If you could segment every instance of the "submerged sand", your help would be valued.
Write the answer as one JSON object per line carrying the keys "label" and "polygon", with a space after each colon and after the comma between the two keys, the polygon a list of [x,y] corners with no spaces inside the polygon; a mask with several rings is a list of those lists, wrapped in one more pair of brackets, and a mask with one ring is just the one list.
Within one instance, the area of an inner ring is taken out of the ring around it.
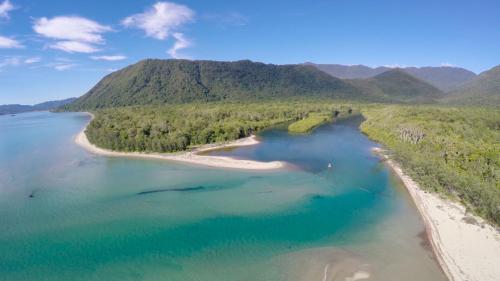
{"label": "submerged sand", "polygon": [[392,160],[379,148],[374,148],[374,151],[386,159],[387,165],[391,167],[405,185],[420,213],[425,223],[432,246],[441,266],[450,280],[457,281],[495,281],[500,280],[500,234],[497,229],[480,218],[467,213],[462,205],[440,197],[439,195],[427,192],[421,189],[416,182],[406,175],[398,164]]}
{"label": "submerged sand", "polygon": [[[285,166],[285,162],[278,161],[264,162],[249,160],[243,160],[220,156],[199,155],[200,152],[228,147],[234,147],[255,145],[259,143],[255,135],[230,142],[221,144],[211,144],[200,146],[190,151],[175,153],[153,153],[131,152],[121,152],[100,148],[89,142],[89,141],[85,133],[86,126],[75,138],[75,142],[90,152],[100,155],[116,157],[131,157],[157,159],[182,162],[192,164],[212,167],[257,170],[269,170],[282,168]],[[93,114],[89,114],[93,119]]]}

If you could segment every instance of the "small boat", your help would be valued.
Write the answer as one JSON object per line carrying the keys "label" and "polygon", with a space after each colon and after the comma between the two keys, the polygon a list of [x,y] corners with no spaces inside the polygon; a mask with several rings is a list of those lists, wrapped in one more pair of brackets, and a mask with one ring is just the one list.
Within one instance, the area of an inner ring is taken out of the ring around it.
{"label": "small boat", "polygon": [[332,168],[332,163],[328,163],[328,168]]}

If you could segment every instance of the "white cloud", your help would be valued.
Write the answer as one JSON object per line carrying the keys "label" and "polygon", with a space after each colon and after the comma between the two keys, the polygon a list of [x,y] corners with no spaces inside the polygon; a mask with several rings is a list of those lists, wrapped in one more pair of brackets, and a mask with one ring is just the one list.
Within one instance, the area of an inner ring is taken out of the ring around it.
{"label": "white cloud", "polygon": [[53,44],[49,45],[50,48],[57,49],[70,53],[78,52],[79,53],[93,53],[99,51],[99,49],[93,45],[84,42],[72,41],[60,41]]}
{"label": "white cloud", "polygon": [[60,17],[55,17],[51,19],[43,18],[36,20],[33,29],[39,34],[46,37],[55,39],[75,41],[91,43],[103,43],[104,40],[101,34],[112,30],[110,27],[102,25],[94,21],[85,18],[74,16],[68,17],[62,16]]}
{"label": "white cloud", "polygon": [[94,60],[114,61],[117,61],[126,59],[128,57],[121,55],[107,55],[109,56],[103,55],[105,56],[92,56],[90,57]]}
{"label": "white cloud", "polygon": [[407,67],[406,65],[396,64],[392,64],[388,65],[383,65],[384,67],[391,68],[403,68]]}
{"label": "white cloud", "polygon": [[72,68],[76,66],[76,64],[57,64],[53,66],[56,70],[61,71],[66,70]]}
{"label": "white cloud", "polygon": [[24,63],[27,64],[33,64],[41,61],[41,58],[39,57],[30,57],[32,58],[28,58],[24,60]]}
{"label": "white cloud", "polygon": [[178,58],[189,58],[179,54],[178,51],[187,47],[191,46],[191,42],[185,38],[184,34],[180,33],[173,33],[172,36],[174,37],[175,41],[174,45],[167,52],[170,56],[177,59]]}
{"label": "white cloud", "polygon": [[73,68],[77,66],[78,65],[70,62],[54,62],[52,63],[47,64],[44,66],[52,68],[56,70],[61,71],[67,70]]}
{"label": "white cloud", "polygon": [[101,34],[112,31],[111,27],[102,25],[92,20],[76,16],[61,16],[48,19],[44,17],[35,21],[33,28],[38,34],[51,39],[62,40],[48,46],[50,47],[68,52],[92,53],[100,50],[94,44],[103,44],[106,42]]}
{"label": "white cloud", "polygon": [[6,0],[0,4],[0,18],[10,19],[9,18],[9,12],[15,9],[15,7],[11,4],[9,0]]}
{"label": "white cloud", "polygon": [[0,37],[0,48],[23,48],[24,46],[18,41],[7,37],[1,36]]}
{"label": "white cloud", "polygon": [[154,6],[143,13],[135,14],[124,19],[121,23],[126,27],[138,28],[144,30],[147,36],[152,37],[156,39],[163,40],[167,39],[175,29],[188,22],[193,20],[195,12],[186,6],[168,2],[157,2]]}

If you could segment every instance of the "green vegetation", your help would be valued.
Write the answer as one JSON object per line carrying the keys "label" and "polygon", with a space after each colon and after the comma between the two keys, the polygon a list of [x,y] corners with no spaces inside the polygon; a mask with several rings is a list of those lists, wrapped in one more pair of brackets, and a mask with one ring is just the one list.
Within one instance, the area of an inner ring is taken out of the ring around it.
{"label": "green vegetation", "polygon": [[361,126],[362,131],[371,138],[383,144],[393,153],[392,157],[403,165],[406,171],[425,189],[442,193],[458,199],[471,210],[500,225],[500,109],[460,108],[428,106],[379,105],[369,104],[336,104],[329,100],[311,100],[250,102],[248,103],[237,102],[229,103],[213,102],[155,106],[140,106],[103,109],[95,112],[96,117],[89,125],[86,132],[90,141],[98,146],[109,149],[123,151],[158,152],[171,152],[185,150],[194,146],[210,143],[229,141],[244,137],[268,127],[283,123],[291,123],[288,131],[300,133],[308,132],[324,122],[350,115],[360,110],[367,120]]}
{"label": "green vegetation", "polygon": [[110,107],[144,105],[176,104],[193,102],[267,100],[294,97],[324,97],[340,99],[366,99],[358,90],[350,84],[323,72],[312,66],[298,65],[277,65],[258,63],[247,61],[228,62],[206,61],[172,60],[145,60],[113,73],[105,77],[86,94],[70,105],[62,108],[66,110],[91,110]]}
{"label": "green vegetation", "polygon": [[[89,125],[86,132],[90,141],[103,148],[125,151],[170,152],[183,150],[196,145],[235,140],[267,127],[282,123],[290,123],[289,132],[303,133],[344,114],[351,114],[352,105],[334,104],[332,100],[369,101],[408,103],[434,103],[441,101],[454,102],[498,105],[500,101],[500,66],[481,74],[459,90],[446,96],[441,90],[409,74],[409,70],[392,69],[366,79],[343,80],[333,77],[310,65],[275,65],[243,61],[232,62],[169,60],[144,60],[107,76],[86,94],[61,110],[96,110],[96,117]],[[367,119],[362,125],[362,131],[375,140],[384,144],[394,153],[394,157],[422,187],[458,198],[469,208],[500,225],[500,109],[465,108],[382,105],[357,105]],[[422,69],[427,80],[443,79],[457,86],[458,80],[451,81],[448,76],[439,78]]]}
{"label": "green vegetation", "polygon": [[500,224],[500,109],[468,108],[454,108],[414,106],[379,106],[366,106],[361,112],[367,119],[361,126],[362,131],[371,138],[387,146],[393,154],[393,158],[403,165],[405,171],[425,189],[439,192],[458,199],[470,210],[474,211],[496,224]]}
{"label": "green vegetation", "polygon": [[285,98],[326,98],[339,100],[379,102],[420,103],[433,102],[444,94],[439,89],[398,69],[390,70],[368,79],[342,80],[334,77],[310,65],[275,65],[244,61],[230,62],[175,60],[145,60],[108,75],[104,78],[87,93],[71,104],[64,106],[62,110],[92,110],[113,107],[146,105],[176,104],[193,102],[240,101],[260,101],[281,100]]}
{"label": "green vegetation", "polygon": [[306,133],[310,131],[316,127],[328,121],[332,121],[333,115],[329,114],[309,114],[308,116],[303,119],[297,121],[293,123],[288,126],[288,131],[291,133]]}
{"label": "green vegetation", "polygon": [[159,106],[128,107],[104,109],[96,112],[94,120],[87,126],[86,134],[91,142],[101,147],[114,150],[127,151],[167,152],[180,151],[192,146],[218,142],[225,142],[248,136],[253,132],[278,124],[299,120],[309,115],[333,116],[341,112],[350,112],[351,105],[337,105],[323,101],[295,102],[276,102],[244,103],[220,103],[186,104]]}
{"label": "green vegetation", "polygon": [[444,95],[444,93],[435,87],[421,80],[414,77],[399,69],[394,69],[382,73],[372,78],[366,79],[359,79],[349,80],[351,84],[362,91],[366,96],[371,96],[373,100],[383,100],[404,103],[432,103]]}
{"label": "green vegetation", "polygon": [[450,94],[444,98],[444,101],[450,103],[473,105],[500,105],[500,65],[482,73],[471,81]]}

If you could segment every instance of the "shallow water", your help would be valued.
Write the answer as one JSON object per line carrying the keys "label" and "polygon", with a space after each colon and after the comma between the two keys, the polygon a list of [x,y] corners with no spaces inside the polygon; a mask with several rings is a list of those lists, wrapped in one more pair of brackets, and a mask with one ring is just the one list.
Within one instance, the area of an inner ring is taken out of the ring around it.
{"label": "shallow water", "polygon": [[[289,170],[260,172],[207,168],[158,160],[145,160],[94,156],[75,145],[73,139],[88,120],[88,116],[78,113],[58,113],[36,112],[0,118],[0,280],[356,280],[416,280],[445,280],[425,242],[424,228],[407,194],[389,172],[369,150],[375,145],[355,128],[360,121],[354,119],[320,127],[313,134],[291,136],[279,128],[262,132],[260,145],[210,153],[267,161],[284,159],[297,167]],[[328,163],[333,163],[332,170],[327,167]]]}

